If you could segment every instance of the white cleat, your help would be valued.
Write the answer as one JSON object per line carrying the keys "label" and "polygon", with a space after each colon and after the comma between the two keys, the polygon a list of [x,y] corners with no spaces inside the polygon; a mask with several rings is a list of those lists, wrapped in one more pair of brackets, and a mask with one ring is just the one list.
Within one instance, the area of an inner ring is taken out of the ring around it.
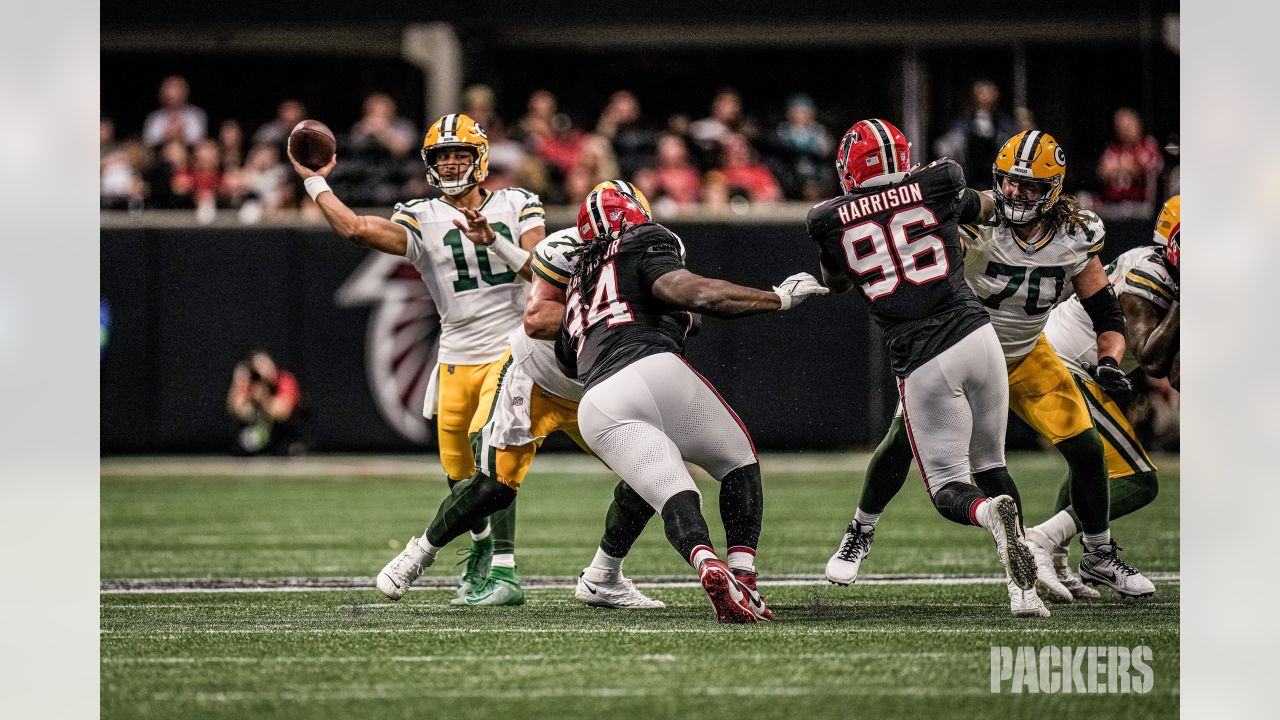
{"label": "white cleat", "polygon": [[632,581],[619,573],[613,577],[599,581],[586,579],[587,570],[584,570],[577,579],[575,598],[588,606],[619,609],[649,609],[664,608],[666,603],[648,597],[638,590]]}
{"label": "white cleat", "polygon": [[855,582],[858,574],[861,561],[869,555],[870,546],[874,538],[874,527],[851,521],[835,554],[831,556],[826,566],[825,575],[829,582],[837,585],[846,586]]}
{"label": "white cleat", "polygon": [[1001,562],[1008,576],[1020,589],[1029,590],[1033,588],[1036,578],[1036,562],[1031,550],[1024,540],[1019,515],[1015,501],[1007,494],[990,499],[988,508],[991,514],[992,523],[989,529],[993,536]]}
{"label": "white cleat", "polygon": [[1059,546],[1053,549],[1051,557],[1055,572],[1059,581],[1078,600],[1093,600],[1098,599],[1102,596],[1097,590],[1084,584],[1079,577],[1070,568],[1068,558],[1068,548],[1064,546]]}
{"label": "white cleat", "polygon": [[1155,587],[1153,583],[1134,568],[1119,558],[1118,552],[1121,548],[1113,541],[1096,546],[1092,551],[1087,548],[1080,562],[1080,574],[1083,581],[1091,585],[1106,585],[1125,598],[1144,598],[1155,594]]}
{"label": "white cleat", "polygon": [[433,564],[435,556],[427,553],[418,543],[418,538],[411,538],[406,545],[405,549],[389,562],[376,577],[376,587],[390,600],[398,600],[406,594],[412,582],[418,578],[426,568]]}
{"label": "white cleat", "polygon": [[1052,602],[1065,603],[1070,603],[1074,601],[1074,597],[1070,590],[1060,581],[1054,567],[1050,552],[1029,537],[1025,540],[1035,559],[1036,567],[1036,582],[1035,586],[1039,594],[1043,594],[1045,598]]}
{"label": "white cleat", "polygon": [[1010,603],[1010,609],[1015,617],[1049,617],[1051,613],[1039,597],[1034,589],[1024,590],[1019,587],[1010,579],[1007,584]]}

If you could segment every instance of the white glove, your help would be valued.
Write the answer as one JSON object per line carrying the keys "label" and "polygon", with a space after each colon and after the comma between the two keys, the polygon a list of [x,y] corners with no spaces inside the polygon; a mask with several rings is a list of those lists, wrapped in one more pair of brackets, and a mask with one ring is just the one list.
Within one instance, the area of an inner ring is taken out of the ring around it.
{"label": "white glove", "polygon": [[808,273],[800,272],[787,278],[778,286],[772,288],[781,300],[781,309],[786,310],[793,307],[812,295],[824,295],[829,293],[829,289],[821,285],[818,280]]}

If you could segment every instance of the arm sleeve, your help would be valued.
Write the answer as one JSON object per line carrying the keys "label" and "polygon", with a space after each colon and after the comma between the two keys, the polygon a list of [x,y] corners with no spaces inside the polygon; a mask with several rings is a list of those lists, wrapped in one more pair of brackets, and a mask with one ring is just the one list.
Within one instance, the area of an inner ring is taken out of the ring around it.
{"label": "arm sleeve", "polygon": [[679,241],[667,231],[660,234],[648,235],[634,251],[638,253],[637,271],[645,289],[651,289],[654,282],[664,275],[684,267],[680,252]]}
{"label": "arm sleeve", "polygon": [[397,203],[394,208],[390,220],[405,229],[407,239],[405,256],[412,262],[416,262],[422,254],[423,246],[423,241],[419,222],[413,213],[403,203]]}
{"label": "arm sleeve", "polygon": [[545,213],[539,196],[531,192],[520,189],[516,189],[522,196],[524,201],[517,215],[517,246],[519,242],[519,237],[531,229],[545,226]]}
{"label": "arm sleeve", "polygon": [[971,188],[965,187],[959,191],[957,202],[958,208],[958,221],[963,224],[967,224],[972,223],[979,219],[981,208],[981,202],[979,197],[979,193]]}

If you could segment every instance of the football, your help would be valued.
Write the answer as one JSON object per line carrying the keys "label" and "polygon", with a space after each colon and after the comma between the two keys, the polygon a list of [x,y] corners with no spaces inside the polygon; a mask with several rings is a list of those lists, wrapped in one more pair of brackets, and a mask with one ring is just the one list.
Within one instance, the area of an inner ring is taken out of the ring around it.
{"label": "football", "polygon": [[288,141],[290,151],[300,164],[312,170],[317,170],[328,164],[336,152],[336,138],[332,131],[320,121],[308,119],[298,123],[290,133]]}

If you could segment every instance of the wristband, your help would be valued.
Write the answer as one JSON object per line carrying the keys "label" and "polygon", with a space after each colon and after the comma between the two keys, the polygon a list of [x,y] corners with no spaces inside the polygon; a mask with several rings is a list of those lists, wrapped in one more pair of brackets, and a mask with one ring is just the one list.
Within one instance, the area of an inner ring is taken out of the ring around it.
{"label": "wristband", "polygon": [[1104,356],[1099,359],[1098,366],[1109,366],[1118,368],[1119,364],[1117,360],[1110,356]]}
{"label": "wristband", "polygon": [[314,201],[318,201],[319,195],[325,192],[332,192],[327,183],[325,178],[317,175],[304,179],[304,188],[309,195]]}
{"label": "wristband", "polygon": [[488,252],[496,256],[514,270],[519,271],[529,260],[532,254],[511,242],[503,242],[500,237],[495,237],[494,242],[484,246]]}
{"label": "wristband", "polygon": [[781,304],[780,310],[788,310],[792,305],[793,300],[791,295],[785,294],[774,289],[775,294],[780,298]]}

